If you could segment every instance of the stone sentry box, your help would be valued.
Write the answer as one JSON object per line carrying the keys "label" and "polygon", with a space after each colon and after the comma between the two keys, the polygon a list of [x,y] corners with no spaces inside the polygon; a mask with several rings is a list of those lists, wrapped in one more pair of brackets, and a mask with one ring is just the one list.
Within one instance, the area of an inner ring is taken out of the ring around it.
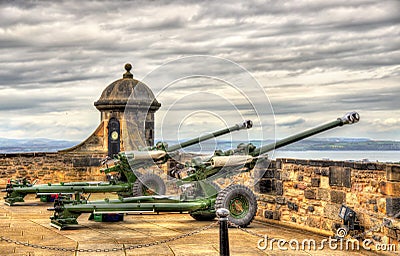
{"label": "stone sentry box", "polygon": [[[55,152],[44,152],[9,154],[0,154],[0,188],[5,187],[8,179],[25,178],[31,180],[38,179],[42,182],[47,183],[89,180],[104,180],[105,176],[100,171],[100,160],[108,155],[112,156],[120,151],[136,149],[145,145],[150,146],[154,145],[154,115],[161,105],[155,98],[153,93],[147,85],[133,78],[131,71],[132,65],[126,64],[124,73],[121,78],[108,85],[103,91],[98,101],[93,104],[100,112],[100,123],[93,133],[85,140],[73,147]],[[125,115],[125,109],[129,100],[130,115]],[[136,134],[127,129],[131,127],[138,127]],[[132,117],[126,121],[126,116]],[[135,94],[131,95],[135,89]]]}

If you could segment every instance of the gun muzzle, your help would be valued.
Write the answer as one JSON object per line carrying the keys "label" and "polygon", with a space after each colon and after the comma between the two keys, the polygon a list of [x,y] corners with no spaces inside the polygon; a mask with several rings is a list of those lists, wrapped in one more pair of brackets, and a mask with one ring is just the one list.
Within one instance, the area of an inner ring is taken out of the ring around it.
{"label": "gun muzzle", "polygon": [[251,120],[247,120],[245,121],[241,124],[236,124],[238,125],[240,129],[249,129],[253,127],[253,122]]}
{"label": "gun muzzle", "polygon": [[13,188],[11,187],[9,187],[5,189],[0,190],[2,191],[0,192],[5,192],[9,193],[13,192]]}
{"label": "gun muzzle", "polygon": [[353,124],[359,122],[360,118],[360,116],[357,112],[353,111],[353,112],[346,113],[342,118],[338,118],[342,121],[343,124]]}

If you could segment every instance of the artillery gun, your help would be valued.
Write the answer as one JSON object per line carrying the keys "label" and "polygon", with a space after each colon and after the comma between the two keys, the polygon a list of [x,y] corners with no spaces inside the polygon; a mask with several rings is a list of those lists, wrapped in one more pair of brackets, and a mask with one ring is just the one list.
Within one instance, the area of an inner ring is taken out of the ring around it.
{"label": "artillery gun", "polygon": [[[140,196],[154,194],[165,195],[166,187],[164,182],[158,175],[151,173],[142,174],[139,172],[133,172],[131,168],[138,167],[143,167],[147,165],[162,164],[172,157],[178,150],[213,138],[244,129],[250,129],[252,126],[252,121],[248,120],[245,122],[198,137],[189,140],[175,145],[169,146],[165,143],[159,142],[153,147],[149,147],[145,148],[140,151],[130,151],[117,154],[114,159],[106,159],[107,168],[102,170],[109,178],[109,182],[63,182],[55,184],[46,184],[36,185],[27,181],[27,179],[14,180],[10,180],[3,192],[7,193],[4,198],[7,205],[13,205],[17,202],[24,202],[24,197],[28,194],[35,194],[39,196],[47,197],[51,195],[75,195],[75,200],[81,200],[81,193],[94,193],[117,192],[120,197],[125,197]],[[111,162],[114,166],[107,167]],[[141,175],[140,179],[137,178]]]}
{"label": "artillery gun", "polygon": [[251,171],[256,165],[258,159],[271,150],[280,148],[303,139],[336,127],[359,122],[359,116],[357,112],[351,112],[336,120],[263,146],[258,148],[251,144],[244,145],[240,144],[237,149],[224,152],[217,151],[207,159],[194,159],[181,168],[177,168],[172,174],[178,178],[177,182],[182,190],[182,194],[175,196],[160,195],[123,198],[111,200],[107,199],[100,201],[67,201],[59,200],[55,201],[54,207],[48,210],[54,211],[51,221],[51,226],[61,229],[77,225],[77,218],[83,213],[91,213],[91,218],[97,215],[113,213],[152,212],[188,212],[195,220],[212,220],[215,216],[216,210],[220,208],[226,208],[230,210],[229,222],[242,227],[248,226],[254,218],[257,211],[257,204],[255,195],[247,186],[236,184],[232,184],[221,190],[212,180]]}

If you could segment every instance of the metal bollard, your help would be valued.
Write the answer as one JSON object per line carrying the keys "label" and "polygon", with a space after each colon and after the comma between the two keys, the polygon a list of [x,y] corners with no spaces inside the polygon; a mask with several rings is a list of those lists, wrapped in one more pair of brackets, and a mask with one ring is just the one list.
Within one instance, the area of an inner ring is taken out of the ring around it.
{"label": "metal bollard", "polygon": [[228,256],[230,255],[229,250],[228,228],[228,217],[230,213],[228,209],[222,208],[221,208],[216,211],[216,214],[219,218],[220,228],[219,232],[220,242],[220,256]]}

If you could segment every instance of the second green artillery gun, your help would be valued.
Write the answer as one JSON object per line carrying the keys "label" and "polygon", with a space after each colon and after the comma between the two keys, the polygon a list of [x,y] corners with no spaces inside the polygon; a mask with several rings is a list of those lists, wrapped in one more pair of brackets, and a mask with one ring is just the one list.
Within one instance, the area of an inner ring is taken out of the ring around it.
{"label": "second green artillery gun", "polygon": [[[164,181],[157,175],[153,173],[148,173],[142,174],[139,172],[134,172],[130,169],[135,166],[143,167],[153,163],[162,164],[175,155],[179,149],[185,148],[201,142],[239,130],[252,128],[252,121],[248,120],[245,122],[198,137],[189,140],[178,144],[169,146],[165,143],[159,142],[153,147],[147,147],[140,151],[135,151],[123,152],[116,155],[114,159],[106,159],[105,163],[114,165],[101,170],[109,177],[109,181],[105,182],[94,181],[92,182],[63,182],[55,184],[47,184],[35,185],[35,183],[31,183],[26,179],[14,180],[10,180],[2,192],[6,192],[5,200],[5,204],[12,206],[17,202],[24,202],[24,197],[28,194],[35,194],[39,196],[47,197],[51,195],[74,195],[76,200],[80,200],[81,193],[94,193],[117,192],[120,197],[127,197],[157,194],[165,194],[166,188]],[[139,180],[137,176],[141,176]]]}
{"label": "second green artillery gun", "polygon": [[77,225],[77,218],[83,213],[91,213],[91,218],[104,214],[119,214],[137,212],[188,212],[195,220],[211,220],[215,218],[216,210],[223,207],[230,211],[229,221],[233,224],[243,227],[248,226],[254,218],[257,211],[257,204],[256,197],[249,187],[237,184],[232,184],[222,189],[215,183],[215,179],[228,177],[253,170],[256,166],[259,159],[267,159],[263,155],[272,150],[277,149],[306,138],[333,128],[355,123],[359,121],[359,116],[357,112],[351,112],[342,117],[330,122],[257,148],[252,144],[240,144],[235,150],[221,151],[216,151],[213,156],[204,159],[194,158],[185,165],[178,165],[170,174],[177,178],[176,182],[182,192],[178,195],[158,195],[123,198],[110,200],[92,201],[57,200],[50,210],[54,211],[51,221],[51,225],[57,228],[62,229]]}

